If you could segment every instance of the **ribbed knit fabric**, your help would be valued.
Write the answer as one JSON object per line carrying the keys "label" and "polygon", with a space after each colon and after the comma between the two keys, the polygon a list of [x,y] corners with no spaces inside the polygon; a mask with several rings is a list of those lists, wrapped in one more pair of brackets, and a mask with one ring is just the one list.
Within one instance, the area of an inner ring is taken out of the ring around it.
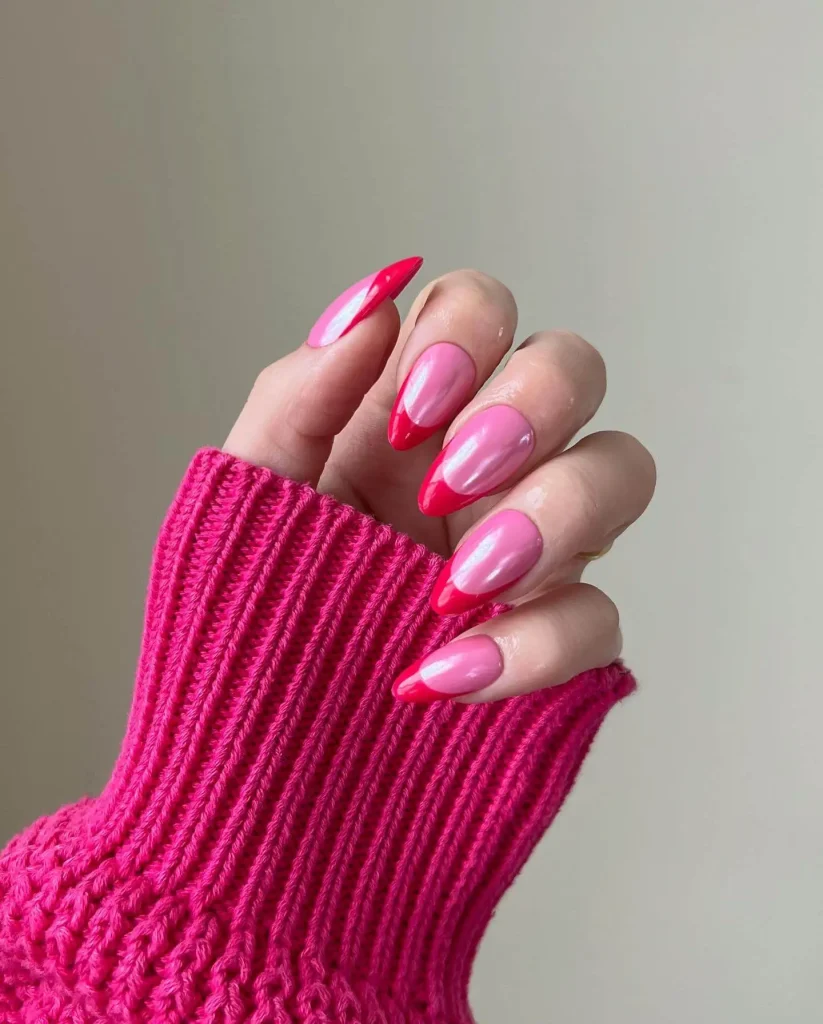
{"label": "ribbed knit fabric", "polygon": [[426,604],[442,560],[403,535],[326,496],[211,449],[196,455],[163,526],[154,558],[134,701],[120,757],[104,792],[39,821],[12,842],[0,860],[0,1022],[203,1022],[273,1024],[471,1024],[466,995],[472,958],[495,905],[558,810],[603,716],[634,684],[619,663],[547,692],[482,707],[443,703],[425,708],[394,702],[389,685],[398,670],[482,618],[438,619]]}

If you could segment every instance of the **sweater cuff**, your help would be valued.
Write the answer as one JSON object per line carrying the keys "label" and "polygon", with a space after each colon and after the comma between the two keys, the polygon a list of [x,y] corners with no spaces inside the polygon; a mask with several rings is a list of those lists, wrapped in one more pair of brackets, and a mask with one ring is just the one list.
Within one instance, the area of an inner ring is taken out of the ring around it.
{"label": "sweater cuff", "polygon": [[443,560],[409,538],[328,496],[214,450],[196,454],[163,526],[154,555],[134,701],[123,746],[111,780],[100,797],[71,808],[19,838],[0,864],[0,948],[22,950],[26,976],[79,994],[112,1020],[145,1008],[150,1020],[397,1021],[469,1023],[466,990],[474,951],[497,902],[557,812],[603,717],[635,684],[621,664],[585,674],[563,686],[496,704],[413,706],[392,699],[390,683],[403,667],[501,609],[500,605],[446,620],[429,611],[428,599]]}

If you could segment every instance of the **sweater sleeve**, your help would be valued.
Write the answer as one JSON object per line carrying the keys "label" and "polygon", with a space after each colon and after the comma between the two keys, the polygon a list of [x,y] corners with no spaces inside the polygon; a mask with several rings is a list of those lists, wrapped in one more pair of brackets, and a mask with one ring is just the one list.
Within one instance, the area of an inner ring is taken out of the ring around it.
{"label": "sweater sleeve", "polygon": [[557,812],[605,713],[635,685],[619,662],[551,690],[490,705],[409,705],[393,701],[389,684],[401,668],[498,610],[499,606],[449,620],[431,614],[427,601],[442,560],[408,538],[315,490],[211,449],[196,454],[163,525],[154,554],[133,704],[119,758],[105,791],[35,823],[0,855],[0,1020],[11,1022],[187,1022],[270,1024],[472,1024],[466,995],[473,955],[496,904]]}

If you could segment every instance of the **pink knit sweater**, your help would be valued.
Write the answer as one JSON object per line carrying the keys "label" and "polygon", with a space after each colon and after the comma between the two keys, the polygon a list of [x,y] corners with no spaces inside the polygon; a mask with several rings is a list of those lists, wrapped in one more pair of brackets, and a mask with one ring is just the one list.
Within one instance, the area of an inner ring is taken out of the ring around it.
{"label": "pink knit sweater", "polygon": [[403,535],[309,488],[210,449],[196,455],[163,526],[154,556],[134,701],[120,757],[103,794],[62,809],[15,838],[0,859],[0,1022],[196,1022],[270,1024],[471,1024],[466,994],[473,955],[496,904],[557,812],[602,719],[634,683],[619,663],[547,692],[490,705],[406,705],[393,701],[389,683],[402,667],[491,613],[444,620],[428,611],[427,599],[442,561]]}

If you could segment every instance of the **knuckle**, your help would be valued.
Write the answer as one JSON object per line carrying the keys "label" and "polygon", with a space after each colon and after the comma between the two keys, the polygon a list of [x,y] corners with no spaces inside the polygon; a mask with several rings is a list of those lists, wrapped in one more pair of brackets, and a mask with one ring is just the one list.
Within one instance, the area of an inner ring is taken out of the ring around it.
{"label": "knuckle", "polygon": [[560,350],[565,353],[569,353],[579,360],[597,365],[605,365],[602,355],[597,348],[577,333],[566,329],[552,329],[537,332],[531,336],[523,343],[523,347],[530,346],[539,346],[556,352]]}
{"label": "knuckle", "polygon": [[569,415],[573,415],[580,400],[580,386],[570,369],[562,363],[547,357],[546,351],[538,345],[525,345],[514,351],[509,364],[509,373],[518,391],[527,391],[531,394],[535,409],[541,417],[565,422]]}
{"label": "knuckle", "polygon": [[622,431],[602,431],[599,436],[606,438],[615,448],[631,471],[637,486],[650,498],[654,491],[657,477],[657,471],[655,459],[646,446],[633,435]]}
{"label": "knuckle", "polygon": [[599,624],[599,630],[603,635],[610,636],[619,632],[620,628],[620,616],[618,607],[613,600],[600,589],[588,583],[579,583],[581,597],[588,603],[592,619]]}
{"label": "knuckle", "polygon": [[500,318],[501,314],[505,321],[517,321],[517,303],[510,289],[498,280],[483,272],[471,268],[454,272],[449,279],[450,288],[458,296],[462,295],[466,301],[479,308],[480,311]]}
{"label": "knuckle", "polygon": [[606,376],[607,374],[605,360],[597,348],[579,335],[572,332],[559,332],[558,336],[561,344],[565,345],[580,368],[579,372],[591,380],[602,381],[602,389],[605,390]]}
{"label": "knuckle", "polygon": [[554,333],[558,340],[574,349],[582,356],[602,362],[602,356],[598,349],[590,342],[577,333],[566,329],[558,329]]}
{"label": "knuckle", "polygon": [[265,394],[271,392],[275,384],[278,371],[277,363],[272,363],[260,370],[255,379],[253,387],[253,391]]}
{"label": "knuckle", "polygon": [[657,469],[656,462],[652,454],[645,445],[632,435],[624,434],[625,441],[633,448],[633,456],[644,476],[650,483],[651,489],[653,492],[657,477]]}
{"label": "knuckle", "polygon": [[606,366],[603,357],[595,347],[575,333],[563,330],[540,332],[527,339],[516,353],[524,372],[539,374],[546,387],[550,387],[552,405],[567,404],[571,406],[582,403],[586,406],[585,413],[590,416],[596,409],[606,392]]}

